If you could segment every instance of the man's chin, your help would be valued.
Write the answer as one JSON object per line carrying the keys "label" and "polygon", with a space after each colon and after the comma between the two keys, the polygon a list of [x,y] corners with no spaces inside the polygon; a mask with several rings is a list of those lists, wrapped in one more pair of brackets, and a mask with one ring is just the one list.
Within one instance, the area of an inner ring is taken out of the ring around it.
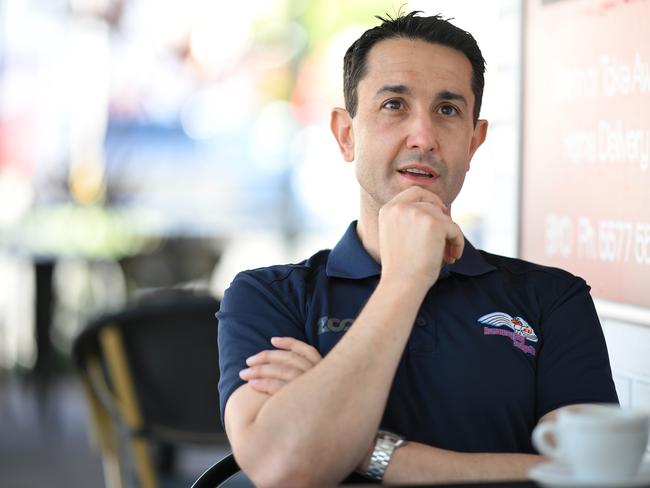
{"label": "man's chin", "polygon": [[442,196],[438,188],[430,184],[414,182],[410,182],[406,185],[403,185],[402,192],[412,187],[418,187],[436,195],[444,201],[443,194]]}

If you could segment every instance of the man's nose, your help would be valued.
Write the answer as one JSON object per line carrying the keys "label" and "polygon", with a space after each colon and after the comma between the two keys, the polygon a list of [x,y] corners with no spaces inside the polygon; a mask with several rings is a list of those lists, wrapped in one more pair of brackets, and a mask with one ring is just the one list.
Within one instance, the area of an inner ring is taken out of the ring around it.
{"label": "man's nose", "polygon": [[432,119],[432,114],[427,111],[420,111],[413,114],[410,121],[406,143],[408,149],[418,149],[422,151],[435,151],[438,147],[437,132]]}

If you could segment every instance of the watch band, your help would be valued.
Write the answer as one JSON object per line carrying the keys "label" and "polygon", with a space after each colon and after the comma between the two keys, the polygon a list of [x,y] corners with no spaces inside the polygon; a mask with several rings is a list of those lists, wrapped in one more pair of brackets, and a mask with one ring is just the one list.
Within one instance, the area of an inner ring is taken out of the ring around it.
{"label": "watch band", "polygon": [[368,467],[364,476],[377,481],[381,481],[383,477],[395,450],[406,442],[401,436],[384,430],[379,430],[376,438],[375,445]]}

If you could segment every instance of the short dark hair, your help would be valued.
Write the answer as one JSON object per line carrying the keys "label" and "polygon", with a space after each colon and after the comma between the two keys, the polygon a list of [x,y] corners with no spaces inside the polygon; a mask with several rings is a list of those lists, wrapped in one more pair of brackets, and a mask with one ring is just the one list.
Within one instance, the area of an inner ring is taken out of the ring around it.
{"label": "short dark hair", "polygon": [[398,14],[397,18],[376,16],[383,23],[366,31],[348,49],[344,58],[344,92],[345,106],[351,117],[356,115],[358,103],[357,89],[359,81],[366,75],[368,53],[377,42],[387,39],[398,38],[418,39],[452,48],[461,52],[467,57],[471,64],[473,73],[471,85],[475,98],[473,113],[474,123],[479,119],[484,83],[485,61],[475,39],[470,33],[455,26],[439,15],[425,17],[417,16],[422,11],[414,11],[407,14]]}

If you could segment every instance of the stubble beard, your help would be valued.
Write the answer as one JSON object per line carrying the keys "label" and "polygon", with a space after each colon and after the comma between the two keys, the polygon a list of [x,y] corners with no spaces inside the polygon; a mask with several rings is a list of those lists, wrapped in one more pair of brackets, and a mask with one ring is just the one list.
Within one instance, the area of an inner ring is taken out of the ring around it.
{"label": "stubble beard", "polygon": [[412,183],[407,186],[417,186],[435,194],[441,198],[446,205],[450,205],[445,200],[448,195],[445,195],[447,189],[445,183],[447,180],[449,171],[447,166],[442,160],[435,157],[430,152],[418,151],[412,151],[398,155],[392,162],[391,167],[394,175],[398,168],[410,163],[422,164],[427,166],[437,173],[436,186],[439,191],[434,191],[425,184]]}

